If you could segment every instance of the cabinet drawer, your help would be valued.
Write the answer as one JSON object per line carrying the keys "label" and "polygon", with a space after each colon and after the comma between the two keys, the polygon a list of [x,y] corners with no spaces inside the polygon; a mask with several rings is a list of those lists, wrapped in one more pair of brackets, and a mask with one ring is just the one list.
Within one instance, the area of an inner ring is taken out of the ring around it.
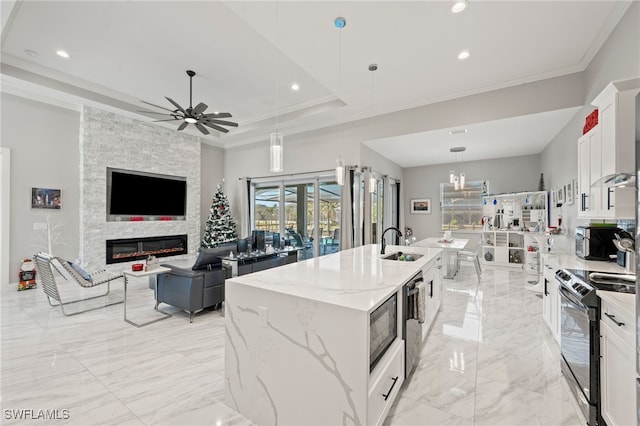
{"label": "cabinet drawer", "polygon": [[632,346],[635,346],[635,318],[631,313],[612,303],[606,300],[602,299],[601,310],[601,321],[606,324],[627,343]]}
{"label": "cabinet drawer", "polygon": [[367,414],[367,425],[377,425],[382,424],[404,381],[404,341],[398,338],[396,342],[390,349],[389,356],[382,365],[379,364],[374,371],[369,388]]}

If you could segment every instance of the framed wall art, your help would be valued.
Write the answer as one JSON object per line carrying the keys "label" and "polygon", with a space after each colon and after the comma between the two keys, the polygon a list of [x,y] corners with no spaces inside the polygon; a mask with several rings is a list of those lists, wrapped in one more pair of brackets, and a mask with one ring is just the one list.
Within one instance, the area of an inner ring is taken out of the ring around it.
{"label": "framed wall art", "polygon": [[561,186],[556,189],[557,204],[564,204],[565,202],[565,190],[564,186]]}
{"label": "framed wall art", "polygon": [[565,201],[567,205],[573,205],[574,201],[574,193],[573,182],[569,182],[569,183],[565,185],[564,189],[565,195]]}
{"label": "framed wall art", "polygon": [[54,209],[61,209],[61,189],[36,188],[31,188],[31,208]]}
{"label": "framed wall art", "polygon": [[422,198],[418,199],[410,199],[410,214],[431,214],[431,198]]}

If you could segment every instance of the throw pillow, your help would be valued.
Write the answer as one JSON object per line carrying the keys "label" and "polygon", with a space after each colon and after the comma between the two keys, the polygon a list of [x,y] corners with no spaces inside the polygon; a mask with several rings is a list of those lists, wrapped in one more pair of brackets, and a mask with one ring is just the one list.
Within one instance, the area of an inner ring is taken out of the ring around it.
{"label": "throw pillow", "polygon": [[80,275],[87,281],[92,282],[93,282],[91,275],[79,265],[74,263],[70,261],[68,261],[69,265]]}

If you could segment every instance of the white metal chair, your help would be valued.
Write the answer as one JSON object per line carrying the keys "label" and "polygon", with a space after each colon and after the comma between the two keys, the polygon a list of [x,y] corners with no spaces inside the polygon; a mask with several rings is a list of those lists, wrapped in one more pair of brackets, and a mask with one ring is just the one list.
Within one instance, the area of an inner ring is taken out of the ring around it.
{"label": "white metal chair", "polygon": [[456,258],[456,262],[455,269],[458,270],[460,261],[473,262],[476,272],[479,283],[481,280],[481,275],[482,271],[480,263],[479,254],[482,244],[482,240],[478,239],[475,244],[473,250],[462,250],[458,251]]}
{"label": "white metal chair", "polygon": [[[110,300],[109,295],[111,289],[110,285],[112,281],[123,278],[123,274],[114,274],[104,270],[96,272],[86,278],[73,268],[71,264],[65,260],[45,253],[38,253],[34,257],[37,272],[36,277],[48,299],[49,303],[52,307],[60,305],[63,315],[70,316],[116,304],[121,303],[125,300],[121,297],[115,300]],[[83,298],[74,298],[70,300],[65,300],[56,281],[54,269],[68,282],[77,284],[81,287],[86,288],[90,288],[107,283],[107,289],[105,293]],[[103,298],[105,303],[70,313],[65,312],[64,306],[66,306],[80,303],[99,298]],[[57,304],[52,303],[52,299],[58,302]]]}

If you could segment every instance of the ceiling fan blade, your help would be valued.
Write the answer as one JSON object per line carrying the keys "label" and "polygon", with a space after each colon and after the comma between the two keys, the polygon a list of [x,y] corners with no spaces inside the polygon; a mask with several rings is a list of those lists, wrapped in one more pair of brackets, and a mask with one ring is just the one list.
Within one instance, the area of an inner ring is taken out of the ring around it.
{"label": "ceiling fan blade", "polygon": [[202,121],[202,124],[209,127],[224,133],[228,133],[229,130],[212,123],[207,121]]}
{"label": "ceiling fan blade", "polygon": [[170,98],[168,97],[164,97],[180,111],[186,115],[188,115],[187,114],[183,108],[176,102]]}
{"label": "ceiling fan blade", "polygon": [[210,133],[206,128],[199,123],[194,123],[195,125],[202,133],[206,135]]}
{"label": "ceiling fan blade", "polygon": [[203,114],[204,117],[209,118],[229,118],[233,116],[229,113],[225,112],[221,113],[215,113]]}
{"label": "ceiling fan blade", "polygon": [[179,131],[184,130],[182,129],[186,128],[189,123],[185,121],[176,129]]}
{"label": "ceiling fan blade", "polygon": [[155,107],[158,108],[168,111],[173,113],[175,111],[167,108],[144,101],[141,101],[141,102]]}
{"label": "ceiling fan blade", "polygon": [[213,119],[209,118],[202,119],[203,122],[207,122],[222,125],[236,127],[238,127],[238,123],[222,120]]}
{"label": "ceiling fan blade", "polygon": [[207,105],[203,103],[200,103],[194,107],[192,111],[192,115],[196,116],[200,114],[205,111],[208,107]]}
{"label": "ceiling fan blade", "polygon": [[136,112],[148,114],[154,114],[159,115],[170,116],[173,115],[168,113],[162,112],[146,111],[142,110],[137,110]]}
{"label": "ceiling fan blade", "polygon": [[171,119],[155,120],[151,122],[160,122],[175,121],[178,119],[176,118],[171,118]]}

